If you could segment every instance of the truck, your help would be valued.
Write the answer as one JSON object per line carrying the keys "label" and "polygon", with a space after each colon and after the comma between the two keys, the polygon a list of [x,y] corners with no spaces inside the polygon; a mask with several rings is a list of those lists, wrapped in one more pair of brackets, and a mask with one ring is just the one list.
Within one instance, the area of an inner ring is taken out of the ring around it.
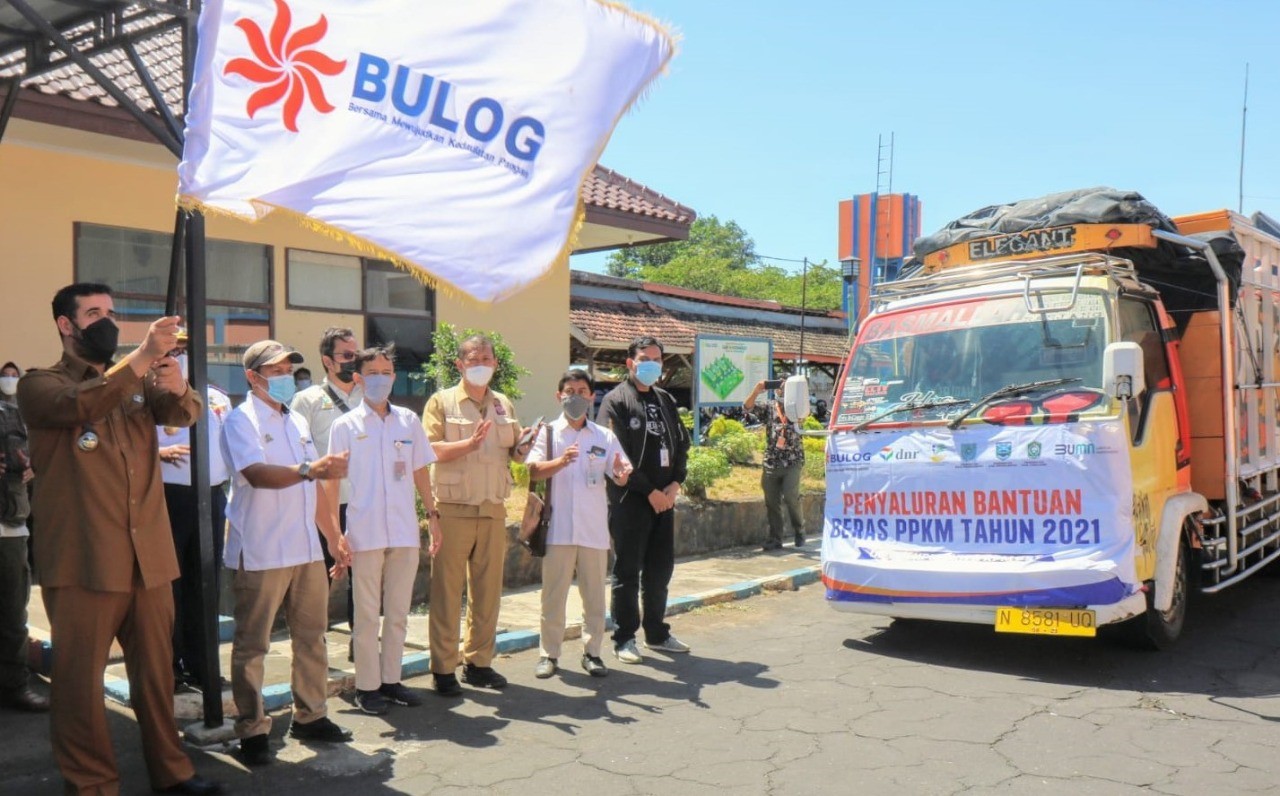
{"label": "truck", "polygon": [[1093,637],[1101,629],[1157,649],[1177,641],[1192,593],[1216,593],[1255,575],[1280,557],[1280,224],[1260,213],[1250,217],[1226,210],[1169,218],[1135,192],[1090,189],[982,209],[916,242],[913,267],[875,289],[838,379],[829,425],[821,575],[829,604],[838,609],[902,619],[981,623],[999,632]]}

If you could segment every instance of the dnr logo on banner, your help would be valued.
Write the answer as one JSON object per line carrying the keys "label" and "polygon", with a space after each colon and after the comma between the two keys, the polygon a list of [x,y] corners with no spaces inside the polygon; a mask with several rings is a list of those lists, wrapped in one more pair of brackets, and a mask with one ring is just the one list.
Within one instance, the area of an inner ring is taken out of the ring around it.
{"label": "dnr logo on banner", "polygon": [[582,216],[578,193],[622,114],[664,68],[674,53],[673,37],[656,23],[608,0],[363,0],[206,0],[198,23],[199,39],[179,181],[180,202],[192,208],[255,220],[281,208],[371,254],[393,260],[430,282],[442,281],[485,302],[508,296],[566,260]]}

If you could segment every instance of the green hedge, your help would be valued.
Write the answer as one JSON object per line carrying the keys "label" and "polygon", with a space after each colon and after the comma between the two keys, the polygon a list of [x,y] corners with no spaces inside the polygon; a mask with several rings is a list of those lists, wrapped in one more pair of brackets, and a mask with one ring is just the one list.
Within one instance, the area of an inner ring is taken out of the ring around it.
{"label": "green hedge", "polygon": [[694,447],[689,450],[686,479],[683,483],[683,491],[691,497],[705,498],[707,488],[717,480],[727,477],[731,472],[731,465],[727,457],[721,450],[710,447]]}

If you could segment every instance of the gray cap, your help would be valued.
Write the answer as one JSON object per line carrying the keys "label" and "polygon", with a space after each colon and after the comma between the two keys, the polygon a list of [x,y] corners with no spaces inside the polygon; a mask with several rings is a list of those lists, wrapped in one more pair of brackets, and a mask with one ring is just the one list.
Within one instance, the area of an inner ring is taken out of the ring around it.
{"label": "gray cap", "polygon": [[251,345],[243,356],[243,365],[246,370],[256,370],[266,365],[273,364],[287,358],[288,361],[294,364],[301,364],[304,360],[303,356],[293,348],[273,340],[263,340]]}

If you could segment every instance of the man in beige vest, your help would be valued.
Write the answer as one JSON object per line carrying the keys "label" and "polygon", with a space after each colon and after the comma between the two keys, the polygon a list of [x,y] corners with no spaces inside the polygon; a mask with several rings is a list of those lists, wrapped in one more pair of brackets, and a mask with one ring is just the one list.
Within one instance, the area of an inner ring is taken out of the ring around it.
{"label": "man in beige vest", "polygon": [[[464,662],[463,681],[474,687],[505,688],[507,679],[492,669],[507,542],[504,501],[511,491],[510,460],[523,460],[529,445],[517,447],[522,432],[510,399],[488,388],[496,366],[493,342],[481,334],[463,339],[455,365],[463,377],[458,385],[435,393],[427,403],[422,420],[436,457],[433,474],[443,542],[432,563],[429,618],[431,663],[437,695],[458,696],[463,693],[454,672]],[[466,635],[459,655],[459,628],[464,585],[468,596]]]}

